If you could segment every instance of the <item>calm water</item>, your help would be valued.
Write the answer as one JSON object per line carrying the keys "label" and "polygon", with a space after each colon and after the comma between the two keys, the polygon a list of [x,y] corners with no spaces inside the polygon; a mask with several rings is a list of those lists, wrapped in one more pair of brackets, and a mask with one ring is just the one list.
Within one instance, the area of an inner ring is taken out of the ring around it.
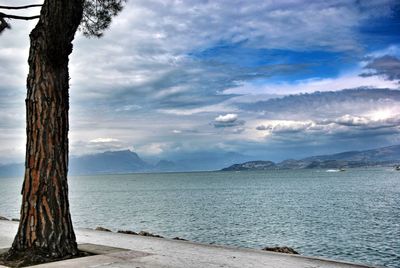
{"label": "calm water", "polygon": [[[70,192],[71,212],[76,227],[91,227],[102,226],[113,229],[145,230],[169,237],[177,236],[195,241],[255,248],[278,245],[290,246],[306,255],[326,257],[391,267],[400,267],[400,173],[387,169],[367,169],[334,173],[312,170],[294,171],[242,172],[218,172],[114,175],[75,177],[70,177]],[[19,193],[22,181],[18,179],[0,179],[0,215],[11,217],[18,217],[20,198]]]}

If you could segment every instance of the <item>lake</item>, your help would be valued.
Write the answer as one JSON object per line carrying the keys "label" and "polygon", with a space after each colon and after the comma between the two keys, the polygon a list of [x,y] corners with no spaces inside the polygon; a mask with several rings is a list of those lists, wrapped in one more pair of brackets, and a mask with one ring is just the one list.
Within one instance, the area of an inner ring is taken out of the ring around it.
{"label": "lake", "polygon": [[[168,237],[179,237],[194,241],[253,248],[262,248],[266,246],[290,246],[305,255],[318,256],[390,267],[400,267],[400,173],[388,168],[378,169],[353,169],[342,172],[327,172],[323,170],[294,170],[244,172],[208,172],[112,175],[69,177],[71,212],[75,227],[86,227],[93,228],[101,226],[114,230],[125,229],[136,231],[144,230]],[[15,218],[19,216],[21,178],[0,178],[0,215]]]}

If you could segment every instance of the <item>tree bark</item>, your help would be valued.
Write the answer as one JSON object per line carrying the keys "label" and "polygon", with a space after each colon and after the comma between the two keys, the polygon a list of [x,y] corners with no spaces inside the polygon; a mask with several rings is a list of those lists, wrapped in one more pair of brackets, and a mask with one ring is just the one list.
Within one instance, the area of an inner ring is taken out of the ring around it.
{"label": "tree bark", "polygon": [[27,131],[27,136],[24,183],[22,189],[22,201],[20,221],[18,231],[8,255],[8,259],[24,256],[38,260],[38,258],[52,259],[73,256],[78,253],[76,240],[73,228],[69,209],[67,177],[68,165],[68,133],[69,85],[68,58],[72,50],[72,42],[82,17],[83,0],[45,0],[41,12],[39,22],[30,34],[29,73],[27,79],[26,115]]}

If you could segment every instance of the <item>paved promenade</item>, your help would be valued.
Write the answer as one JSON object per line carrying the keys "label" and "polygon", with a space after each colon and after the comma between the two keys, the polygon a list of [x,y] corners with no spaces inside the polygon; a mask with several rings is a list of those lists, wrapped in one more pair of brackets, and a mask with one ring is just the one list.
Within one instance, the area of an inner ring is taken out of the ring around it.
{"label": "paved promenade", "polygon": [[[60,262],[34,266],[38,268],[79,267],[112,267],[155,268],[165,267],[188,268],[219,268],[224,267],[243,268],[247,267],[256,268],[363,268],[371,266],[366,266],[300,256],[268,252],[257,250],[210,245],[201,244],[183,241],[114,233],[90,230],[86,229],[77,229],[76,232],[78,243],[82,245],[82,249],[103,254],[88,257],[69,260]],[[18,222],[4,221],[0,220],[0,248],[6,248],[10,247],[18,226]]]}

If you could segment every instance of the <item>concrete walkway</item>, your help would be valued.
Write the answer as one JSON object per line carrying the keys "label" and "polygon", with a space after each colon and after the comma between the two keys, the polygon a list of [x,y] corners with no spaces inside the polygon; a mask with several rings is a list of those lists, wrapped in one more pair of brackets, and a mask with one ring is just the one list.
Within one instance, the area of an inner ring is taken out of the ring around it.
{"label": "concrete walkway", "polygon": [[[219,268],[224,267],[243,268],[247,267],[258,268],[326,268],[365,268],[371,266],[366,266],[294,255],[268,252],[257,250],[200,244],[190,242],[122,234],[90,230],[86,229],[76,229],[77,240],[79,244],[87,243],[125,249],[126,250],[111,249],[105,254],[34,266],[38,268],[43,267],[51,268],[62,267],[118,267],[151,268],[169,267],[180,268]],[[6,248],[10,247],[18,226],[18,222],[4,221],[0,221],[0,248]]]}

